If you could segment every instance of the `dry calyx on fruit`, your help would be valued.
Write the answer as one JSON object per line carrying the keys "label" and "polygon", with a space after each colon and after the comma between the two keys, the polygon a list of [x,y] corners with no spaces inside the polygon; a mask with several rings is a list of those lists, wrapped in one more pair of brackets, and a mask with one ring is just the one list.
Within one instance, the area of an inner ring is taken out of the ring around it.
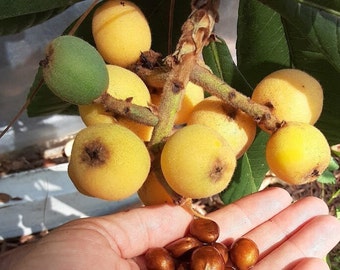
{"label": "dry calyx on fruit", "polygon": [[120,125],[104,123],[91,126],[85,128],[78,133],[73,144],[68,170],[69,176],[76,187],[83,194],[94,197],[107,200],[119,200],[127,198],[136,192],[141,187],[149,172],[150,168],[150,158],[149,153],[144,143],[138,136],[128,129]]}
{"label": "dry calyx on fruit", "polygon": [[247,238],[241,238],[236,240],[231,246],[230,250],[225,244],[217,241],[219,236],[219,225],[214,221],[207,218],[194,218],[189,225],[188,234],[168,244],[164,247],[155,247],[148,250],[145,255],[146,265],[148,270],[170,270],[179,269],[183,270],[187,269],[202,270],[210,269],[219,270],[223,270],[230,266],[236,267],[236,269],[244,270],[249,269],[255,265],[259,256],[259,252],[255,242]]}

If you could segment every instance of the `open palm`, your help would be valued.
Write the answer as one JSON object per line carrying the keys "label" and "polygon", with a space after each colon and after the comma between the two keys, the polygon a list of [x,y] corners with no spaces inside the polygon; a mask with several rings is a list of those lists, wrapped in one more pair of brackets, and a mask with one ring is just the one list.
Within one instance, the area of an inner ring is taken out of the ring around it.
{"label": "open palm", "polygon": [[[191,220],[192,216],[182,208],[178,206],[161,205],[161,206],[140,208],[101,217],[94,217],[72,221],[56,229],[39,241],[21,247],[4,254],[0,258],[0,269],[12,270],[51,269],[145,269],[143,255],[149,247],[163,246],[184,235]],[[253,269],[300,269],[328,269],[327,265],[322,258],[340,241],[340,222],[328,214],[328,209],[324,202],[314,197],[308,197],[292,204],[291,198],[285,190],[278,188],[271,188],[246,197],[208,215],[220,225],[220,241],[230,244],[234,240],[241,236],[249,237],[257,243],[260,251],[260,260]]]}

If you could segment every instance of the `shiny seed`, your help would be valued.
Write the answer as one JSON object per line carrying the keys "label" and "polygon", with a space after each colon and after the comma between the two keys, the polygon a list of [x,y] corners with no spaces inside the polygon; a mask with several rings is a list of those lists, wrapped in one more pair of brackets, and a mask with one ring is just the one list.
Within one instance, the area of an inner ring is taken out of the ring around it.
{"label": "shiny seed", "polygon": [[236,267],[240,270],[247,270],[254,266],[256,263],[258,259],[259,255],[259,251],[257,246],[255,242],[250,239],[246,238],[239,238],[233,243],[229,252],[229,255],[231,260]]}
{"label": "shiny seed", "polygon": [[177,268],[175,269],[178,270],[190,270],[190,262],[180,262]]}
{"label": "shiny seed", "polygon": [[217,249],[211,246],[203,246],[196,248],[193,252],[191,258],[191,270],[224,270],[225,266],[225,264],[222,257]]}
{"label": "shiny seed", "polygon": [[197,238],[199,240],[206,243],[210,243],[214,242],[218,239],[219,235],[219,227],[217,223],[210,219],[200,218],[198,218],[193,220],[190,224],[189,229],[190,234]]}
{"label": "shiny seed", "polygon": [[196,247],[203,245],[204,244],[197,239],[193,237],[189,236],[174,240],[176,241],[172,242],[165,247],[172,255],[173,257],[177,258],[181,256],[188,251]]}
{"label": "shiny seed", "polygon": [[165,248],[159,247],[155,248],[151,248],[146,252],[145,257],[146,265],[148,270],[175,270],[175,262],[168,251]]}
{"label": "shiny seed", "polygon": [[212,246],[216,248],[218,250],[224,261],[226,264],[228,261],[228,257],[229,257],[228,253],[228,249],[225,244],[218,242],[214,242],[216,243],[212,243]]}

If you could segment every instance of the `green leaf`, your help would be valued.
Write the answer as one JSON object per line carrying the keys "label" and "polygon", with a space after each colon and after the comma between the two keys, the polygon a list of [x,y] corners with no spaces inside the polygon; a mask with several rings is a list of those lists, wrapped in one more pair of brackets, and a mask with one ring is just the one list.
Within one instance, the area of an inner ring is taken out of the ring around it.
{"label": "green leaf", "polygon": [[52,1],[40,0],[29,1],[25,0],[13,0],[9,1],[5,0],[0,0],[0,19],[1,19],[36,13],[50,10],[55,9],[72,5],[77,2],[81,1],[83,0],[56,0]]}
{"label": "green leaf", "polygon": [[227,188],[222,192],[220,194],[222,201],[226,204],[232,203],[240,198],[252,193],[257,192],[263,180],[265,175],[268,171],[268,167],[265,158],[265,149],[266,143],[269,137],[266,133],[261,131],[256,137],[254,142],[247,152],[238,160],[237,167],[234,174],[231,182]]}
{"label": "green leaf", "polygon": [[333,145],[331,148],[332,153],[336,156],[339,157],[340,157],[340,144],[336,144],[338,145]]}
{"label": "green leaf", "polygon": [[[189,0],[174,1],[164,0],[135,0],[134,2],[140,7],[147,19],[149,23],[151,29],[152,35],[152,49],[160,53],[165,56],[173,52],[181,34],[181,28],[191,11],[191,1]],[[171,7],[172,2],[175,6]],[[169,33],[169,28],[171,30]]]}
{"label": "green leaf", "polygon": [[282,24],[285,30],[287,43],[289,44],[290,54],[292,66],[303,70],[310,74],[318,80],[322,86],[324,91],[324,106],[322,114],[316,125],[325,135],[331,145],[339,143],[340,139],[339,129],[340,131],[340,110],[337,109],[340,102],[340,93],[337,86],[340,84],[340,34],[340,14],[339,9],[340,4],[333,5],[326,1],[327,6],[323,6],[321,1],[274,0],[263,0],[261,1],[276,11],[283,17]]}
{"label": "green leaf", "polygon": [[335,68],[339,73],[340,69],[340,57],[339,50],[340,44],[339,25],[340,15],[339,11],[331,9],[321,4],[317,6],[313,5],[313,2],[320,2],[318,1],[283,0],[260,0],[264,3],[276,11],[299,31],[301,35],[310,41],[325,57]]}
{"label": "green leaf", "polygon": [[339,165],[337,161],[333,158],[331,158],[329,165],[327,168],[320,177],[318,177],[317,181],[324,184],[335,184],[336,182],[336,178],[333,173],[334,171],[339,169]]}
{"label": "green leaf", "polygon": [[331,171],[334,171],[339,169],[340,167],[338,163],[335,159],[335,158],[332,157],[329,165],[327,169]]}
{"label": "green leaf", "polygon": [[203,56],[205,64],[209,66],[213,73],[220,78],[239,91],[246,95],[251,95],[252,89],[241,73],[238,69],[233,60],[229,49],[224,40],[216,37],[216,41],[212,42],[207,46],[203,50]]}
{"label": "green leaf", "polygon": [[33,26],[43,22],[51,18],[60,13],[75,3],[83,0],[58,0],[54,1],[38,0],[33,1],[21,0],[14,0],[10,1],[4,0],[0,0],[0,35],[5,35],[17,33],[25,29]]}
{"label": "green leaf", "polygon": [[280,15],[256,0],[240,0],[239,7],[239,13],[237,29],[237,41],[236,43],[238,68],[253,88],[254,88],[261,79],[273,71],[279,69],[288,67],[291,65],[288,45],[285,36],[284,29],[282,24]]}
{"label": "green leaf", "polygon": [[327,170],[325,171],[324,171],[322,175],[318,177],[317,181],[320,183],[327,184],[335,184],[336,180],[335,176],[334,175],[331,171]]}
{"label": "green leaf", "polygon": [[340,11],[340,2],[330,1],[266,0],[241,0],[239,10],[237,49],[238,67],[247,80],[253,87],[266,75],[278,69],[287,67],[297,68],[305,71],[317,79],[321,84],[324,91],[324,107],[320,118],[316,125],[324,134],[331,145],[339,143],[340,139],[340,112],[337,108],[340,101],[340,93],[336,86],[340,84],[340,34]]}

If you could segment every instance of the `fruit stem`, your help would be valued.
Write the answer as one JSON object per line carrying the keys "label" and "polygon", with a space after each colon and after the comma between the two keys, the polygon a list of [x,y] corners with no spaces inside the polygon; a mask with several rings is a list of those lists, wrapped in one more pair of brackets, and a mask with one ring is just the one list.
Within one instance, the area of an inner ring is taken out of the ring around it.
{"label": "fruit stem", "polygon": [[149,149],[154,150],[159,149],[158,145],[171,133],[174,124],[176,113],[180,106],[184,90],[184,89],[189,81],[190,74],[197,61],[198,57],[201,53],[203,48],[209,41],[215,22],[218,17],[216,5],[218,4],[211,0],[201,6],[197,7],[193,5],[193,11],[184,23],[182,27],[182,34],[179,40],[174,53],[166,58],[166,63],[171,69],[165,82],[159,108],[159,121],[155,127],[149,144]]}
{"label": "fruit stem", "polygon": [[86,9],[86,10],[77,21],[68,33],[68,35],[74,35],[77,30],[81,24],[86,18],[88,15],[96,5],[99,1],[100,0],[94,0],[92,4],[91,3],[90,7]]}
{"label": "fruit stem", "polygon": [[158,117],[154,114],[152,112],[149,108],[133,104],[130,100],[121,100],[117,99],[106,93],[103,93],[99,98],[94,101],[94,103],[98,103],[102,104],[105,110],[112,113],[112,114],[126,117],[139,123],[144,124],[150,126],[156,126],[159,120]]}
{"label": "fruit stem", "polygon": [[265,106],[252,101],[251,99],[230,86],[225,82],[216,76],[212,74],[209,70],[199,65],[195,65],[190,75],[190,80],[194,83],[200,86],[212,95],[216,96],[226,102],[232,106],[241,110],[253,117],[253,118],[259,125],[263,125],[268,131],[274,132],[280,127],[284,124],[280,121],[271,113],[269,108]]}
{"label": "fruit stem", "polygon": [[[233,88],[213,74],[206,68],[199,64],[195,64],[189,77],[190,81],[202,87],[207,92],[218,97],[232,106],[243,111],[252,117],[260,125],[273,132],[283,125],[271,112],[269,108],[263,105],[257,103],[250,100],[250,98],[244,95]],[[148,86],[159,88],[169,75],[165,68],[155,68],[151,70],[146,68],[136,67],[135,71]]]}

